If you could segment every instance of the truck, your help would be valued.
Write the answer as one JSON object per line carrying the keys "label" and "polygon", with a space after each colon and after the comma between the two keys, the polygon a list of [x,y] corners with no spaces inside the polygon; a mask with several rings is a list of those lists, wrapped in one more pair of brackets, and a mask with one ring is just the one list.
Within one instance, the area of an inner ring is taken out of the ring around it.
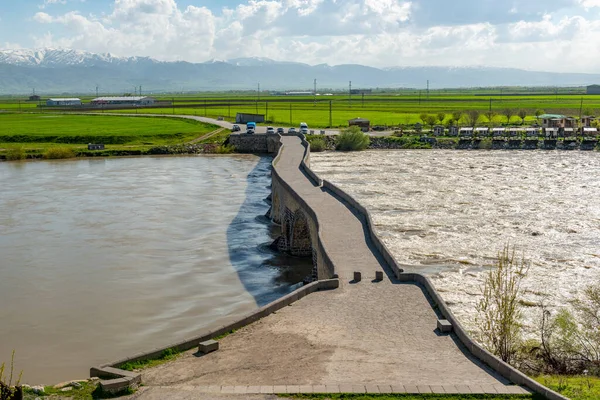
{"label": "truck", "polygon": [[254,133],[256,130],[256,123],[254,122],[248,122],[247,124],[246,122],[247,133]]}

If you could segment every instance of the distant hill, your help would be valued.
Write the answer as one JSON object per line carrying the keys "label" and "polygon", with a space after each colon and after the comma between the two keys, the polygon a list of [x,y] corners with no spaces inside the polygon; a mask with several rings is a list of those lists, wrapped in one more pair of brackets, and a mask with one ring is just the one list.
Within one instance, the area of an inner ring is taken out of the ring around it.
{"label": "distant hill", "polygon": [[50,49],[27,50],[27,49],[0,51],[0,94],[29,94],[33,88],[40,94],[81,93],[94,93],[97,84],[102,93],[132,92],[135,86],[142,86],[144,93],[184,91],[231,90],[253,90],[259,82],[264,90],[312,89],[315,77],[320,87],[339,89],[347,88],[350,80],[355,88],[423,88],[429,79],[432,88],[482,87],[499,86],[582,86],[600,82],[600,74],[582,74],[538,72],[504,68],[478,67],[400,67],[380,69],[361,65],[342,65],[332,66],[324,64],[313,66],[301,63],[276,61],[264,58],[239,58],[226,61],[212,60],[204,63],[174,62],[165,62],[146,57],[117,57],[110,54],[97,54],[75,50]]}

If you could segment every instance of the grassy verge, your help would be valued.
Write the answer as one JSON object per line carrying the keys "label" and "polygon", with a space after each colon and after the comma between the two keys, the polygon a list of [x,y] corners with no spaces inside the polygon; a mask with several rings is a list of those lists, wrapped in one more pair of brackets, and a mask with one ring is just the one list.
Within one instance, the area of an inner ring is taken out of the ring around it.
{"label": "grassy verge", "polygon": [[24,400],[47,399],[45,398],[56,400],[87,400],[106,399],[119,397],[133,393],[133,391],[124,393],[117,396],[102,392],[96,382],[87,381],[85,382],[81,382],[81,387],[65,391],[61,388],[55,388],[52,386],[46,386],[44,389],[44,394],[36,394],[30,389],[25,390],[24,395]]}
{"label": "grassy verge", "polygon": [[119,368],[124,370],[131,371],[144,369],[154,367],[165,363],[173,360],[179,357],[180,353],[173,349],[167,349],[162,352],[161,356],[155,359],[142,360],[138,361],[128,362],[124,364],[119,366]]}
{"label": "grassy verge", "polygon": [[543,375],[535,378],[538,382],[551,389],[573,400],[596,400],[600,399],[600,378],[588,376],[553,376]]}

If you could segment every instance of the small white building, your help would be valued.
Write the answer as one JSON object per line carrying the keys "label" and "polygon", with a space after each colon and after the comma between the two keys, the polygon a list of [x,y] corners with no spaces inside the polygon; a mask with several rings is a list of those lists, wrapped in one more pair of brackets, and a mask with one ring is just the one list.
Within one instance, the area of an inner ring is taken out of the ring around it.
{"label": "small white building", "polygon": [[477,137],[487,137],[489,134],[489,128],[485,127],[479,127],[475,129],[475,134],[476,132]]}
{"label": "small white building", "polygon": [[497,127],[492,129],[492,133],[493,137],[501,137],[505,136],[506,132],[506,129],[501,127]]}
{"label": "small white building", "polygon": [[526,136],[530,138],[536,138],[538,137],[540,132],[539,128],[527,128],[526,131]]}
{"label": "small white building", "polygon": [[47,100],[46,105],[52,107],[59,107],[76,106],[80,106],[83,104],[82,103],[81,99],[77,98],[51,98]]}
{"label": "small white building", "polygon": [[558,137],[558,133],[559,129],[557,128],[545,128],[545,135],[546,139],[557,139]]}
{"label": "small white building", "polygon": [[598,128],[584,127],[582,129],[582,136],[587,137],[594,137],[598,136]]}
{"label": "small white building", "polygon": [[471,127],[461,127],[459,131],[459,136],[462,137],[472,137],[474,129]]}

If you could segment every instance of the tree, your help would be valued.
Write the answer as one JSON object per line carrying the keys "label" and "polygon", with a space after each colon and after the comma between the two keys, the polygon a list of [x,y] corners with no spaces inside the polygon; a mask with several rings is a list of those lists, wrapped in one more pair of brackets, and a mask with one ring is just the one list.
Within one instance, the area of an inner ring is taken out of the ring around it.
{"label": "tree", "polygon": [[435,125],[437,120],[436,116],[430,115],[428,115],[425,120],[425,121],[428,126],[429,124],[432,130],[434,126]]}
{"label": "tree", "polygon": [[497,115],[496,112],[492,111],[487,111],[485,114],[486,118],[487,118],[489,123],[492,124],[493,122],[494,117]]}
{"label": "tree", "polygon": [[538,122],[539,124],[539,117],[545,113],[544,110],[539,109],[538,108],[535,112],[536,119]]}
{"label": "tree", "polygon": [[507,120],[507,124],[510,124],[510,121],[513,116],[514,116],[515,112],[515,110],[511,108],[507,108],[503,110],[503,115],[506,116]]}
{"label": "tree", "polygon": [[452,119],[456,122],[457,126],[460,122],[461,117],[462,119],[463,114],[464,113],[460,111],[456,111],[452,113]]}
{"label": "tree", "polygon": [[526,110],[522,109],[520,109],[517,114],[518,116],[521,120],[521,125],[525,124],[524,123],[525,117],[526,119],[527,114]]}
{"label": "tree", "polygon": [[437,121],[438,121],[440,125],[442,125],[446,117],[446,114],[441,112],[437,114]]}
{"label": "tree", "polygon": [[370,142],[369,136],[361,131],[359,127],[355,126],[352,126],[341,131],[340,135],[337,136],[336,141],[336,150],[345,151],[356,151],[365,150],[369,146]]}
{"label": "tree", "polygon": [[507,245],[501,253],[499,253],[495,268],[489,271],[485,279],[482,296],[476,307],[478,312],[476,319],[484,346],[490,351],[507,363],[511,363],[515,361],[522,343],[521,325],[522,315],[520,302],[521,298],[521,282],[528,272],[528,268],[524,260],[515,261],[515,252]]}
{"label": "tree", "polygon": [[424,124],[426,124],[426,119],[427,121],[428,114],[425,113],[421,113],[419,117],[423,123]]}
{"label": "tree", "polygon": [[468,125],[474,128],[478,121],[480,116],[480,112],[477,110],[470,110],[466,112],[466,117]]}

